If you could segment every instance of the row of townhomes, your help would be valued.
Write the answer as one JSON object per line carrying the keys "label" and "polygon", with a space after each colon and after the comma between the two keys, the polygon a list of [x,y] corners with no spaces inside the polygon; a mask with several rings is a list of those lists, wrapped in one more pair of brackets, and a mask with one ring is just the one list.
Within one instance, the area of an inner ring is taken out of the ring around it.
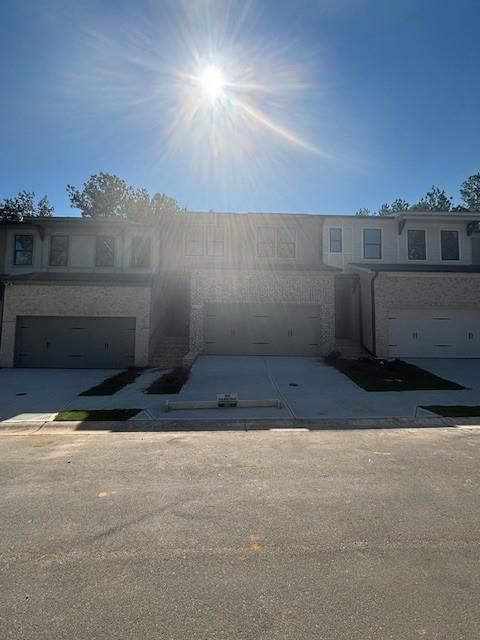
{"label": "row of townhomes", "polygon": [[360,217],[341,215],[180,213],[167,213],[154,225],[134,223],[125,220],[64,217],[34,218],[0,225],[1,315],[0,367],[144,367],[193,360],[197,354],[289,355],[321,356],[337,349],[355,350],[383,358],[406,357],[480,357],[480,214],[453,214],[406,212],[387,217]]}

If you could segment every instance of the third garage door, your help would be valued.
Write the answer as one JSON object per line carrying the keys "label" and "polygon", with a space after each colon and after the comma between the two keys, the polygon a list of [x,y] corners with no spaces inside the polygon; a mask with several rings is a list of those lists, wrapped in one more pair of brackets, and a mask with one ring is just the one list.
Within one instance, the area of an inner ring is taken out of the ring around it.
{"label": "third garage door", "polygon": [[210,304],[206,306],[205,323],[205,352],[211,354],[252,355],[317,355],[321,353],[321,307],[315,305],[273,304]]}
{"label": "third garage door", "polygon": [[468,310],[449,311],[445,310],[400,310],[391,313],[388,318],[389,336],[389,357],[435,357],[439,358],[458,357],[463,358],[467,357],[476,358],[480,357],[480,312]]}

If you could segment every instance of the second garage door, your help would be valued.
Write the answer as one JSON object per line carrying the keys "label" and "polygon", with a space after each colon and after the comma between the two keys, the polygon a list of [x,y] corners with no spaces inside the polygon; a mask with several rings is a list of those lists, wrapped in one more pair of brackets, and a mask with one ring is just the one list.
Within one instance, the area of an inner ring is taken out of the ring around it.
{"label": "second garage door", "polygon": [[135,318],[53,317],[38,316],[17,317],[15,353],[15,366],[20,367],[85,368],[125,368],[134,364],[135,348],[135,332],[136,322]]}
{"label": "second garage door", "polygon": [[211,354],[254,355],[317,355],[321,353],[321,307],[314,305],[296,305],[288,304],[282,305],[242,304],[210,304],[206,306],[205,323],[205,352]]}
{"label": "second garage door", "polygon": [[389,357],[445,357],[476,358],[480,357],[480,312],[468,310],[460,311],[403,310],[390,313],[388,318],[389,334]]}

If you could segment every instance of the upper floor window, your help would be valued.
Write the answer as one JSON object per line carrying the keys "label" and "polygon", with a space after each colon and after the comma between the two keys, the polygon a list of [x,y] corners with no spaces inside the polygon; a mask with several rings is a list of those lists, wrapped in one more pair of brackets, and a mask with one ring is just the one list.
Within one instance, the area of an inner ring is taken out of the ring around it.
{"label": "upper floor window", "polygon": [[382,234],[381,229],[371,228],[363,229],[363,257],[366,259],[382,259]]}
{"label": "upper floor window", "polygon": [[426,260],[426,239],[425,230],[421,229],[409,229],[407,233],[408,249],[408,260]]}
{"label": "upper floor window", "polygon": [[15,235],[14,242],[14,264],[21,266],[33,265],[33,235],[28,235],[21,234]]}
{"label": "upper floor window", "polygon": [[296,252],[296,231],[294,228],[282,227],[277,230],[277,251],[276,253],[277,257],[282,257],[295,258]]}
{"label": "upper floor window", "polygon": [[275,229],[271,227],[257,227],[256,248],[256,252],[258,257],[275,257]]}
{"label": "upper floor window", "polygon": [[67,266],[68,262],[69,235],[52,235],[50,241],[50,251],[49,264],[56,267],[63,266]]}
{"label": "upper floor window", "polygon": [[454,230],[441,230],[441,256],[442,260],[459,260],[459,236],[458,231]]}
{"label": "upper floor window", "polygon": [[201,256],[220,257],[224,255],[224,241],[223,228],[212,226],[203,227],[199,226],[197,227],[192,227],[186,231],[185,252],[185,256]]}
{"label": "upper floor window", "polygon": [[257,257],[282,257],[295,258],[296,252],[296,229],[289,227],[282,227],[278,228],[270,227],[258,227],[256,233],[256,253]]}
{"label": "upper floor window", "polygon": [[203,237],[203,231],[202,227],[192,227],[186,231],[185,256],[204,256]]}
{"label": "upper floor window", "polygon": [[136,236],[132,238],[132,246],[131,265],[135,268],[147,268],[150,266],[151,258],[151,238],[144,236]]}
{"label": "upper floor window", "polygon": [[223,229],[216,227],[207,227],[206,232],[206,254],[209,256],[218,256],[220,257],[224,255],[224,246]]}
{"label": "upper floor window", "polygon": [[114,267],[114,258],[115,238],[112,236],[103,236],[96,236],[96,267]]}
{"label": "upper floor window", "polygon": [[342,253],[342,228],[329,228],[329,251],[333,253]]}

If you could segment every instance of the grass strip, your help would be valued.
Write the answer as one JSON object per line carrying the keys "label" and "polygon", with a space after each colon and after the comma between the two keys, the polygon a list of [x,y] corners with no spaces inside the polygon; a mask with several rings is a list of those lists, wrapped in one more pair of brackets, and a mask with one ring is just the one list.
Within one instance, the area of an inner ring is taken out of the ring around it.
{"label": "grass strip", "polygon": [[443,417],[480,417],[480,405],[429,405],[427,406],[423,406],[422,408],[437,414]]}
{"label": "grass strip", "polygon": [[70,410],[65,410],[58,413],[54,421],[82,421],[126,421],[130,419],[141,411],[141,409],[117,409],[95,410],[79,410],[74,409]]}

